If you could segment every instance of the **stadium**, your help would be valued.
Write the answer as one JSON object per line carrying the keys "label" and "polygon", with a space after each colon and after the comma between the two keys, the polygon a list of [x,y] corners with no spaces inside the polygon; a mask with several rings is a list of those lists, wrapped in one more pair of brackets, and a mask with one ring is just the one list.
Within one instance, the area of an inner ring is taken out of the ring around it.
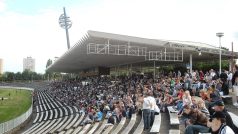
{"label": "stadium", "polygon": [[[27,124],[22,129],[17,131],[17,133],[31,134],[36,133],[83,134],[143,134],[150,133],[173,134],[184,133],[186,124],[182,123],[182,118],[177,115],[182,110],[177,107],[179,97],[176,95],[184,90],[189,91],[194,101],[206,103],[199,93],[205,90],[210,90],[212,83],[217,84],[215,88],[224,83],[218,83],[222,78],[214,78],[208,74],[205,79],[205,72],[203,76],[199,73],[193,75],[192,63],[199,61],[212,61],[221,55],[222,60],[232,60],[238,58],[238,52],[234,52],[219,48],[208,44],[195,42],[151,39],[94,31],[88,31],[82,39],[60,57],[51,65],[46,70],[50,72],[59,72],[77,74],[84,76],[84,78],[38,83],[34,83],[37,85],[33,99],[34,100],[32,114]],[[130,76],[114,78],[110,78],[110,72],[113,70],[119,70],[126,67],[129,72],[132,66],[135,67],[150,66],[154,68],[170,64],[175,65],[181,64],[184,65],[189,65],[189,70],[190,74],[182,76],[177,73],[175,76],[162,76],[155,79],[155,70],[153,78],[144,78],[141,73]],[[226,105],[230,109],[229,114],[232,119],[234,126],[234,131],[237,132],[238,123],[236,121],[238,118],[237,113],[233,112],[238,110],[232,103],[232,97],[221,95],[220,98]],[[147,121],[145,98],[153,97],[149,101],[154,108]],[[212,69],[210,74],[214,73]],[[206,108],[210,111],[209,106]],[[190,84],[186,84],[188,80]],[[220,90],[224,90],[221,86]],[[183,96],[179,99],[183,100]],[[8,131],[0,131],[3,133]]]}

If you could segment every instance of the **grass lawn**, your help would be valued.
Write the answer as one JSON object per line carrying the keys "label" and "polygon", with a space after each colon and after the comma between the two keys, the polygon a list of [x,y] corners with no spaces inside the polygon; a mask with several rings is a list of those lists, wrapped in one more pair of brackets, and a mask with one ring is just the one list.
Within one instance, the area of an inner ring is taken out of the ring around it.
{"label": "grass lawn", "polygon": [[9,120],[13,119],[19,116],[25,112],[30,108],[32,101],[31,91],[27,90],[11,89],[0,89],[0,123],[5,122]]}

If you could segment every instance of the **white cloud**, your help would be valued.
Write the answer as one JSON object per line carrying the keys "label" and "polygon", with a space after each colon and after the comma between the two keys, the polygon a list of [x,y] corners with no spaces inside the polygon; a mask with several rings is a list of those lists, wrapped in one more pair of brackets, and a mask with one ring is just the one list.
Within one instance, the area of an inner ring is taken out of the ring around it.
{"label": "white cloud", "polygon": [[4,0],[0,0],[0,13],[6,10],[6,5]]}

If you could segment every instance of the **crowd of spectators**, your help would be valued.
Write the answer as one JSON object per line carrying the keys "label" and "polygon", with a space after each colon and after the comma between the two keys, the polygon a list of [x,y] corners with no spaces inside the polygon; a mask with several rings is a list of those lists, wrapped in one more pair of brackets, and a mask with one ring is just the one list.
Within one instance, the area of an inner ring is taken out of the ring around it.
{"label": "crowd of spectators", "polygon": [[[114,124],[115,123],[119,123],[122,117],[131,118],[132,113],[137,113],[143,115],[144,125],[144,129],[145,131],[149,130],[153,123],[155,114],[159,114],[159,112],[166,112],[166,107],[170,105],[175,107],[173,109],[179,110],[178,115],[186,126],[185,133],[190,134],[200,132],[216,132],[222,128],[227,128],[227,131],[238,133],[237,129],[234,125],[231,118],[226,109],[223,101],[221,97],[223,95],[229,95],[229,91],[235,83],[236,72],[233,76],[231,72],[223,70],[220,75],[212,69],[206,72],[196,70],[191,73],[187,72],[183,74],[179,71],[170,73],[167,75],[160,75],[157,79],[153,80],[152,78],[141,75],[135,75],[123,77],[112,78],[104,76],[105,77],[92,77],[81,79],[58,81],[52,82],[48,91],[53,97],[68,105],[73,105],[78,107],[81,113],[85,113],[86,117],[82,124],[91,123],[96,121],[100,121],[105,118],[108,118],[108,123]],[[215,128],[213,123],[221,124],[219,128]],[[237,65],[235,68],[238,70]]]}

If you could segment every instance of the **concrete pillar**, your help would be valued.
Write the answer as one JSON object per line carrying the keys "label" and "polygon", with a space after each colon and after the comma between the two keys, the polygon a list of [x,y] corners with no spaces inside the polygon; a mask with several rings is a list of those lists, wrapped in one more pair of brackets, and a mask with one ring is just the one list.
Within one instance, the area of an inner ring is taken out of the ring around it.
{"label": "concrete pillar", "polygon": [[193,66],[192,61],[192,54],[190,54],[190,73],[192,73],[192,64]]}
{"label": "concrete pillar", "polygon": [[154,73],[153,71],[154,75],[153,78],[155,82],[155,70],[156,72],[155,67],[155,60],[154,63]]}

